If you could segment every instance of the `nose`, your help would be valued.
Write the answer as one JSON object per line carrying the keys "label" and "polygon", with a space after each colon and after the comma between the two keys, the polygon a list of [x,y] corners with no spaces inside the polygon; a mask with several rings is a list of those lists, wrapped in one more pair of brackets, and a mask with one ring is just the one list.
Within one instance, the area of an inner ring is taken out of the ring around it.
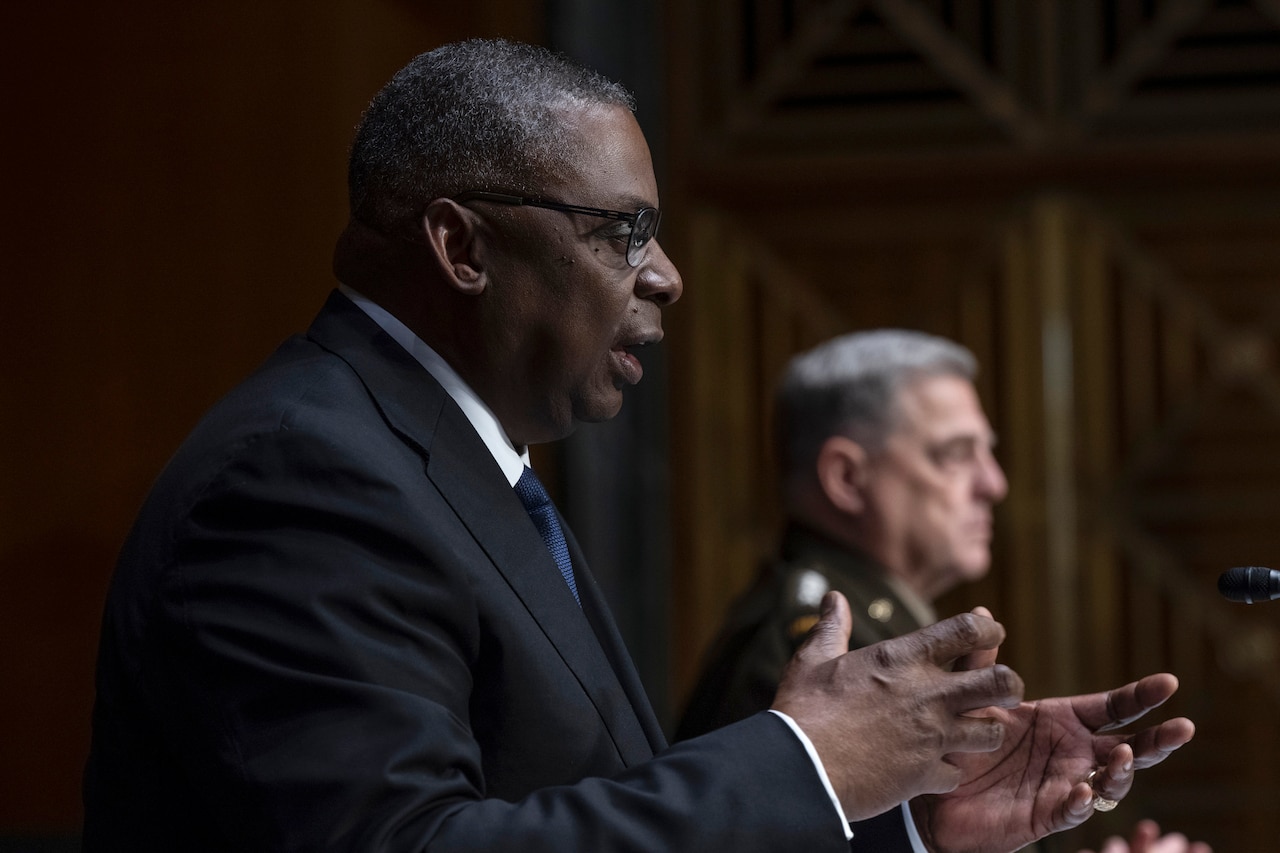
{"label": "nose", "polygon": [[655,237],[648,245],[646,255],[640,267],[636,283],[636,293],[642,298],[653,301],[662,307],[672,304],[680,298],[683,288],[681,277],[678,270],[662,249]]}
{"label": "nose", "polygon": [[987,499],[993,504],[1000,502],[1007,495],[1008,483],[1005,475],[998,461],[990,450],[985,450],[981,453],[978,469],[978,475],[975,482],[975,488],[979,495]]}

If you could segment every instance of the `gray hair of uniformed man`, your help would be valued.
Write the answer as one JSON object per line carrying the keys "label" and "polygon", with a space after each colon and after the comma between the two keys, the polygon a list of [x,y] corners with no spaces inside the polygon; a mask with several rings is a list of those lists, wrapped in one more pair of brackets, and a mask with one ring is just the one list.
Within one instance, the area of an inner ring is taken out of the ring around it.
{"label": "gray hair of uniformed man", "polygon": [[843,435],[859,443],[870,454],[880,453],[897,417],[896,400],[902,387],[925,376],[954,375],[973,381],[977,373],[977,360],[970,350],[947,339],[912,330],[886,329],[841,335],[792,358],[776,391],[774,411],[779,463],[788,496],[812,476],[820,449],[830,436]]}
{"label": "gray hair of uniformed man", "polygon": [[548,181],[565,174],[575,152],[571,135],[564,132],[567,111],[592,105],[619,106],[634,111],[634,99],[624,87],[541,47],[498,40],[474,40],[449,44],[420,55],[397,73],[375,96],[359,123],[349,158],[348,183],[352,218],[386,235],[413,228],[429,201],[476,190],[529,196],[544,192]]}

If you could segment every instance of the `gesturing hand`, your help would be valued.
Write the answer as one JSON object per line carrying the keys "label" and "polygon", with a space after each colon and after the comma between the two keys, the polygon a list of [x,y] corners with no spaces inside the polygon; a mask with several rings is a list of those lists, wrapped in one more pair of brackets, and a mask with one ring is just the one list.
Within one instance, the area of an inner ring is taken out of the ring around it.
{"label": "gesturing hand", "polygon": [[[1013,709],[992,708],[977,712],[984,718],[1001,723],[1006,733],[1001,746],[992,752],[956,754],[948,757],[963,775],[963,782],[952,791],[919,798],[911,806],[925,843],[934,851],[990,853],[1017,849],[1041,837],[1083,823],[1094,811],[1094,795],[1119,801],[1130,791],[1134,770],[1155,765],[1192,738],[1195,726],[1187,718],[1175,718],[1128,736],[1110,732],[1136,720],[1168,699],[1178,689],[1175,676],[1159,673],[1107,692],[1021,703]],[[1086,781],[1095,770],[1092,786]]]}
{"label": "gesturing hand", "polygon": [[918,794],[950,791],[970,776],[956,760],[958,756],[976,757],[1001,746],[1006,721],[990,712],[969,716],[965,712],[1021,707],[1022,680],[1003,664],[951,672],[945,667],[961,658],[976,659],[997,648],[1004,636],[1003,628],[984,614],[963,614],[917,632],[851,652],[847,650],[853,620],[845,597],[830,591],[823,600],[819,622],[786,668],[772,707],[792,717],[813,743],[849,820],[868,818]]}
{"label": "gesturing hand", "polygon": [[[1142,820],[1136,824],[1128,841],[1115,835],[1106,841],[1099,853],[1212,853],[1212,848],[1204,842],[1191,842],[1182,833],[1171,833],[1161,836],[1158,824],[1150,820]],[[1088,850],[1083,850],[1079,853],[1093,853]]]}

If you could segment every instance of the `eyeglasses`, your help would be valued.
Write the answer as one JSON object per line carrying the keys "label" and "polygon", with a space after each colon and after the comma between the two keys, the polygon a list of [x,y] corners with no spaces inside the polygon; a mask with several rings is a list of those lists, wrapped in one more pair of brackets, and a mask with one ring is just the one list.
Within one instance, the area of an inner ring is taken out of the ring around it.
{"label": "eyeglasses", "polygon": [[643,207],[633,213],[567,204],[538,198],[480,191],[469,191],[453,197],[459,203],[476,200],[512,205],[536,207],[621,221],[630,225],[625,259],[630,267],[637,267],[644,258],[646,245],[656,236],[661,218],[660,210],[652,207]]}

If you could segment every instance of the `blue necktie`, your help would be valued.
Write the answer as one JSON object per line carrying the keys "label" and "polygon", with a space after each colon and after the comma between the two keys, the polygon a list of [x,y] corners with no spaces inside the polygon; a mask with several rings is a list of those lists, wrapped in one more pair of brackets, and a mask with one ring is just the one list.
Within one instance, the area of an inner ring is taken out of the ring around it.
{"label": "blue necktie", "polygon": [[576,600],[580,603],[571,561],[565,538],[557,517],[556,511],[543,485],[532,470],[526,466],[514,489],[523,504]]}

